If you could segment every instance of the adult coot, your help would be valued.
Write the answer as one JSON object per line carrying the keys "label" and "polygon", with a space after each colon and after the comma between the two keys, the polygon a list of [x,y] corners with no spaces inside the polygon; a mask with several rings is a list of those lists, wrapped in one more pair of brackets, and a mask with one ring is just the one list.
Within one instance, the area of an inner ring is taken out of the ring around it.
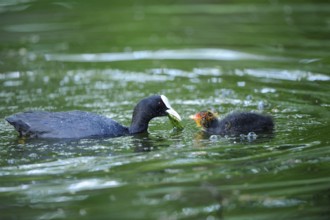
{"label": "adult coot", "polygon": [[169,115],[180,121],[181,119],[179,115],[170,105],[166,96],[162,95],[154,95],[143,99],[135,106],[130,127],[124,126],[109,118],[88,112],[79,111],[57,112],[35,111],[29,111],[15,114],[6,118],[7,121],[18,131],[20,136],[36,137],[41,138],[79,138],[102,137],[114,137],[134,134],[139,133],[147,132],[149,122],[152,118]]}
{"label": "adult coot", "polygon": [[194,115],[189,117],[196,121],[197,126],[201,127],[208,133],[214,135],[221,135],[238,136],[242,134],[246,135],[251,132],[258,134],[272,133],[274,128],[274,124],[273,120],[270,116],[262,115],[257,113],[247,112],[238,112],[232,113],[228,115],[221,120],[219,120],[215,114],[210,111],[201,111]]}

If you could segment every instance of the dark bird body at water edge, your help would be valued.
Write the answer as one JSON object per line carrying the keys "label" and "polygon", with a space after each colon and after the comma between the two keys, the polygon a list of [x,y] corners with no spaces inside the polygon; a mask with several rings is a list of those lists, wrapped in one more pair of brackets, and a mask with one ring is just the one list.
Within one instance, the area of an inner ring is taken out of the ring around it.
{"label": "dark bird body at water edge", "polygon": [[122,125],[110,118],[92,113],[80,111],[57,112],[37,111],[29,111],[15,114],[6,118],[6,119],[18,132],[21,137],[48,138],[69,138],[73,139],[103,137],[114,137],[137,134],[147,132],[149,123],[152,118],[169,115],[179,120],[181,120],[179,115],[170,105],[166,96],[162,95],[154,95],[143,99],[135,106],[132,117],[131,125],[128,127]]}
{"label": "dark bird body at water edge", "polygon": [[202,111],[190,117],[196,122],[197,126],[202,127],[205,132],[212,135],[217,135],[226,136],[224,135],[233,136],[246,135],[251,132],[258,134],[263,134],[272,133],[274,129],[274,123],[272,117],[264,115],[258,113],[246,112],[235,112],[230,114],[226,116],[222,119],[218,119],[216,115],[210,111]]}

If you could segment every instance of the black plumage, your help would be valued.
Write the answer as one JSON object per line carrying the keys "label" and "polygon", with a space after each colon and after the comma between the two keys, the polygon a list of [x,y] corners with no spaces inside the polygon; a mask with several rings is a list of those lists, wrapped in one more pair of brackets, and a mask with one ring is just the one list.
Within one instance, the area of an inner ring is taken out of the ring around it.
{"label": "black plumage", "polygon": [[197,124],[199,126],[203,127],[204,131],[210,134],[221,135],[238,136],[242,134],[247,134],[251,132],[258,134],[272,133],[274,128],[274,123],[272,117],[256,113],[248,112],[235,112],[230,114],[226,116],[221,120],[217,118],[215,114],[209,111],[203,111],[198,113],[191,117]]}
{"label": "black plumage", "polygon": [[103,116],[88,112],[79,111],[57,112],[35,111],[29,111],[15,114],[6,118],[7,121],[18,131],[20,136],[24,136],[42,138],[79,138],[102,137],[115,137],[139,133],[147,132],[149,121],[156,117],[166,116],[168,114],[176,114],[176,118],[181,118],[170,106],[166,97],[162,95],[155,95],[147,98],[143,99],[135,106],[130,127],[126,127],[111,119]]}

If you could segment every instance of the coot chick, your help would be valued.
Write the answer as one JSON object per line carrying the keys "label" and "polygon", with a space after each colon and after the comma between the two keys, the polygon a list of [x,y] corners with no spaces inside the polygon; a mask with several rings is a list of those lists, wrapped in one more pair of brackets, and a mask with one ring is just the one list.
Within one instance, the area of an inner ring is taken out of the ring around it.
{"label": "coot chick", "polygon": [[190,117],[196,122],[197,126],[202,127],[205,132],[212,135],[217,135],[226,136],[224,135],[233,136],[238,136],[242,134],[246,135],[250,132],[253,132],[257,134],[261,134],[272,133],[274,128],[274,124],[273,120],[270,116],[262,115],[257,113],[247,112],[235,112],[228,115],[221,120],[218,119],[216,115],[210,111],[202,111]]}
{"label": "coot chick", "polygon": [[152,118],[169,115],[178,119],[181,120],[179,115],[170,105],[166,96],[162,95],[154,95],[143,99],[135,106],[130,127],[126,127],[109,118],[89,112],[78,111],[58,112],[34,111],[29,111],[15,114],[6,118],[9,123],[15,127],[21,137],[23,136],[39,138],[69,138],[76,139],[83,138],[106,137],[115,137],[140,133],[147,132],[149,122]]}

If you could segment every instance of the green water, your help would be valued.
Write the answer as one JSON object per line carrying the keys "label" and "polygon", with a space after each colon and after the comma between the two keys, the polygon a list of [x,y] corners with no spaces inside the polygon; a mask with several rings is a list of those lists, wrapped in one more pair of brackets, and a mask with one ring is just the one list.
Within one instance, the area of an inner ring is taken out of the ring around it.
{"label": "green water", "polygon": [[[152,94],[165,94],[175,109],[181,114],[185,128],[182,132],[174,132],[167,118],[156,118],[150,123],[148,135],[97,140],[54,141],[33,139],[23,141],[5,120],[0,120],[0,219],[232,219],[330,219],[330,143],[329,139],[330,77],[330,4],[320,1],[218,1],[61,1],[39,0],[12,1],[0,0],[0,115],[2,119],[16,112],[33,109],[54,111],[79,110],[90,111],[110,117],[125,125],[129,125],[133,107],[141,99]],[[203,137],[189,116],[199,110],[215,109],[220,115],[236,110],[262,112],[274,116],[276,131],[273,138],[254,140],[235,140],[223,137]]]}

